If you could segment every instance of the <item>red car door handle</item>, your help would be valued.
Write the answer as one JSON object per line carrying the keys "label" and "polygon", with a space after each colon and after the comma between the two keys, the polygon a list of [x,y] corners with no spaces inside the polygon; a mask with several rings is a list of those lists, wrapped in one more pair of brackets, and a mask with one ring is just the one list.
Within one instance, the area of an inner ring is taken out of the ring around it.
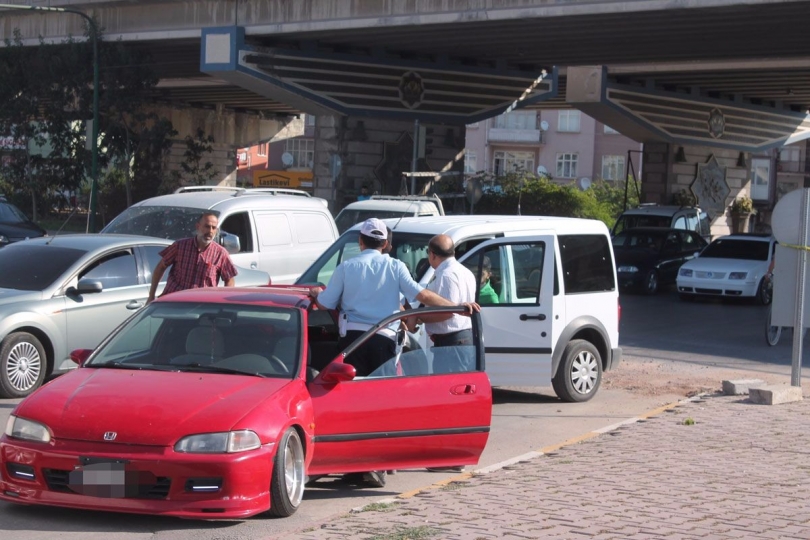
{"label": "red car door handle", "polygon": [[468,394],[473,394],[477,391],[475,385],[471,384],[461,384],[451,388],[451,393],[455,395]]}

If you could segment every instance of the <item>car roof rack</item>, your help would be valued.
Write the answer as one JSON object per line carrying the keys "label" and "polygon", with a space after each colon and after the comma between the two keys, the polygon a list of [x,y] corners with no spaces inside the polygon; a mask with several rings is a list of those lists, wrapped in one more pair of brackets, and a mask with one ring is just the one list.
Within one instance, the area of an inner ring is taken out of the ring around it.
{"label": "car roof rack", "polygon": [[174,193],[204,192],[223,191],[232,192],[236,196],[246,195],[256,193],[279,195],[290,195],[312,197],[307,191],[284,188],[248,188],[228,186],[184,186],[177,189]]}
{"label": "car roof rack", "polygon": [[387,200],[410,201],[422,201],[431,202],[436,205],[441,214],[444,214],[444,210],[442,201],[438,194],[435,193],[431,195],[380,195],[376,194],[370,196],[370,200]]}
{"label": "car roof rack", "polygon": [[268,193],[278,195],[291,195],[308,197],[312,197],[312,195],[306,191],[294,189],[286,188],[251,188],[245,189],[243,193],[239,193],[241,195],[253,193]]}

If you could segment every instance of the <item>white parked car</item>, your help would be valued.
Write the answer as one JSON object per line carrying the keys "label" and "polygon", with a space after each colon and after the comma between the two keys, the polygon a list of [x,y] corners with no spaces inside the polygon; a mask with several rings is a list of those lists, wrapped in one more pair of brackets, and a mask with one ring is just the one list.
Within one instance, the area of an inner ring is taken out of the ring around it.
{"label": "white parked car", "polygon": [[687,300],[696,296],[751,297],[761,304],[770,304],[772,296],[772,292],[765,277],[768,272],[774,255],[776,242],[773,236],[765,234],[734,234],[716,239],[710,244],[695,258],[681,266],[677,279],[677,289],[681,298]]}

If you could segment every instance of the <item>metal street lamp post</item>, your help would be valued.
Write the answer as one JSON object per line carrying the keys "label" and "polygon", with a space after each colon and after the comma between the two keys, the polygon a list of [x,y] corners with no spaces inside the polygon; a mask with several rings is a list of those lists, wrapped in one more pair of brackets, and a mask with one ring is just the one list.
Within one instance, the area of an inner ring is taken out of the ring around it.
{"label": "metal street lamp post", "polygon": [[85,13],[77,10],[62,8],[38,6],[28,6],[9,4],[0,4],[1,9],[70,13],[78,15],[85,19],[89,25],[93,51],[93,117],[91,151],[92,156],[91,167],[91,188],[88,221],[88,232],[96,232],[96,214],[98,183],[98,141],[99,119],[99,67],[97,38],[98,32],[97,26],[93,19]]}

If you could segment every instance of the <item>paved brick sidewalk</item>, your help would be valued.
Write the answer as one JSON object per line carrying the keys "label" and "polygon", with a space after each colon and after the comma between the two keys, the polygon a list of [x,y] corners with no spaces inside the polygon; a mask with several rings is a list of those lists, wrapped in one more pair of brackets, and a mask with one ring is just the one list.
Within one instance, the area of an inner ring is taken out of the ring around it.
{"label": "paved brick sidewalk", "polygon": [[376,505],[376,509],[344,515],[284,538],[323,540],[490,539],[494,538],[607,540],[650,539],[810,539],[810,401],[773,406],[753,405],[744,397],[712,396],[689,402],[652,417],[491,473],[470,475],[388,505]]}

